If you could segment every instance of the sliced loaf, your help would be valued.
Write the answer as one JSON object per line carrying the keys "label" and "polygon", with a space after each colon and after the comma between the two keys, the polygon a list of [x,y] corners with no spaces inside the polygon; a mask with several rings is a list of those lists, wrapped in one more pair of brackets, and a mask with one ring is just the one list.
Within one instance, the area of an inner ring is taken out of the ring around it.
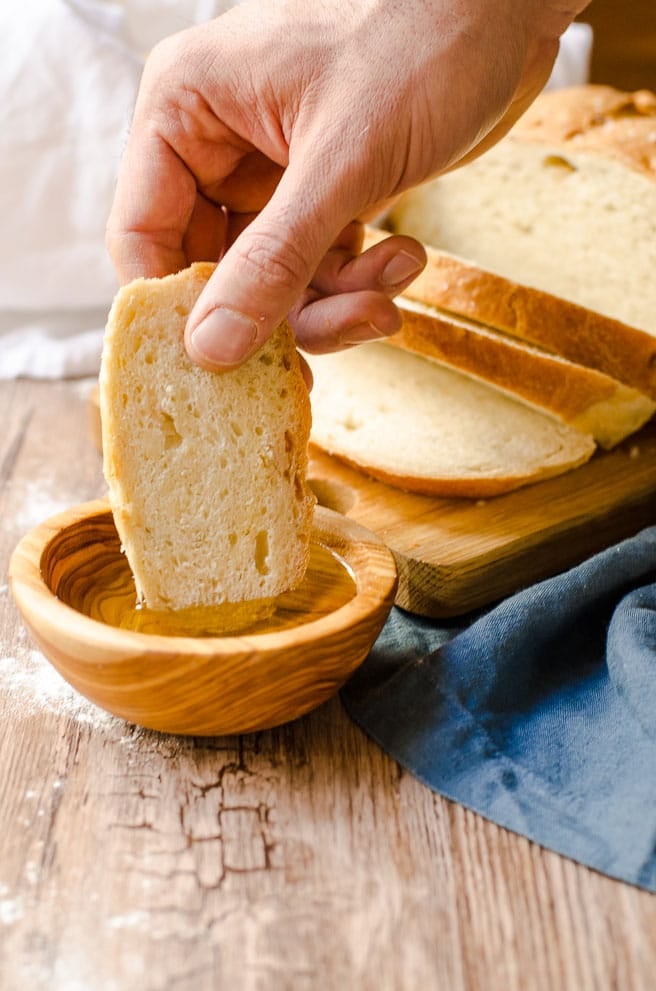
{"label": "sliced loaf", "polygon": [[239,367],[216,375],[192,364],[182,344],[185,321],[214,266],[199,264],[168,278],[136,281],[119,290],[111,310],[105,336],[100,377],[100,400],[105,474],[116,526],[135,579],[139,599],[152,609],[167,610],[271,598],[301,582],[307,565],[314,498],[306,484],[307,448],[310,425],[309,399],[290,327],[282,325],[260,351]]}
{"label": "sliced loaf", "polygon": [[656,336],[656,140],[656,95],[645,90],[628,94],[606,86],[585,86],[543,93],[504,139],[477,159],[404,195],[391,212],[391,227],[521,284],[537,288]]}
{"label": "sliced loaf", "polygon": [[[656,400],[656,336],[544,291],[530,287],[494,273],[448,252],[426,245],[427,266],[397,300],[401,305],[404,298],[433,306],[440,310],[471,319],[500,332],[565,358],[572,363],[596,370]],[[363,248],[367,249],[390,234],[369,226],[365,231]]]}
{"label": "sliced loaf", "polygon": [[637,390],[626,386],[606,375],[527,345],[507,336],[486,329],[483,325],[408,299],[398,298],[397,302],[403,317],[401,330],[388,341],[468,374],[593,437],[603,448],[611,448],[645,424],[656,410],[656,402]]}
{"label": "sliced loaf", "polygon": [[492,388],[428,359],[385,343],[373,343],[332,354],[308,357],[314,377],[312,395],[313,422],[311,439],[314,444],[376,478],[409,491],[439,496],[490,497],[565,472],[587,461],[595,450],[594,438],[524,405]]}

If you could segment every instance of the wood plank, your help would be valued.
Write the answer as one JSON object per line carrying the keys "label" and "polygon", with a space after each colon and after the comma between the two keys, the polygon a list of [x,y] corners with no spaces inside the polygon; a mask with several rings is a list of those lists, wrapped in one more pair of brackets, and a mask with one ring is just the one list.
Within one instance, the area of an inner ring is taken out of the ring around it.
{"label": "wood plank", "polygon": [[[550,991],[555,987],[605,990],[616,974],[623,990],[649,988],[646,957],[654,961],[653,929],[656,909],[647,895],[632,891],[628,905],[618,904],[618,886],[540,849],[436,797],[402,772],[349,724],[336,701],[306,719],[277,732],[239,739],[184,741],[130,729],[113,720],[71,722],[53,752],[47,744],[56,728],[51,715],[13,741],[15,758],[12,800],[2,811],[3,836],[10,838],[14,872],[6,891],[3,989],[24,986],[68,991],[74,986],[128,988],[139,979],[149,988],[232,988],[413,989],[421,987],[486,988],[491,969],[502,988]],[[37,732],[43,741],[41,748],[24,747]]]}
{"label": "wood plank", "polygon": [[[420,989],[538,991],[575,987],[579,991],[651,991],[656,963],[656,898],[612,881],[542,849],[433,794],[389,759],[349,721],[336,698],[306,717],[270,732],[216,739],[182,738],[141,731],[94,708],[59,679],[27,638],[6,586],[0,579],[0,982],[3,991],[216,991],[217,987],[240,991],[416,991]],[[0,386],[0,478],[0,557],[5,571],[11,549],[22,534],[53,511],[103,494],[98,453],[87,440],[83,386],[24,383]]]}

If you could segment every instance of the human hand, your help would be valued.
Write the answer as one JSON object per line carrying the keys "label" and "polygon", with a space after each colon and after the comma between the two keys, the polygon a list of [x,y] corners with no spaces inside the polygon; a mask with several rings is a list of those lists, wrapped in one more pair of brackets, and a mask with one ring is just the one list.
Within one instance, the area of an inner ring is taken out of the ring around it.
{"label": "human hand", "polygon": [[187,351],[197,363],[214,370],[239,363],[260,346],[288,314],[300,347],[310,352],[329,351],[396,332],[401,321],[392,298],[417,275],[425,263],[424,248],[411,238],[391,237],[360,256],[362,220],[372,216],[399,193],[476,155],[506,132],[545,84],[557,52],[559,35],[585,3],[550,0],[499,0],[491,18],[487,0],[313,0],[290,0],[276,4],[248,2],[209,23],[171,37],[155,48],[146,66],[108,226],[108,246],[121,282],[139,276],[163,276],[198,260],[221,260],[187,321]]}

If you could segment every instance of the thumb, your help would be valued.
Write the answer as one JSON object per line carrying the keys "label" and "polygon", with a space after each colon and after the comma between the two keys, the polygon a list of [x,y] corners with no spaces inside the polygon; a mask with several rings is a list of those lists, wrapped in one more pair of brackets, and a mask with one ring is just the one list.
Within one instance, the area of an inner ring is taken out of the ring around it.
{"label": "thumb", "polygon": [[319,188],[307,170],[301,181],[295,182],[297,171],[290,163],[268,203],[229,248],[205,287],[189,317],[185,334],[186,349],[194,362],[211,370],[220,370],[240,363],[258,350],[282,321],[308,285],[320,261],[345,224],[333,209],[331,216],[323,205],[334,197],[312,195],[307,191]]}

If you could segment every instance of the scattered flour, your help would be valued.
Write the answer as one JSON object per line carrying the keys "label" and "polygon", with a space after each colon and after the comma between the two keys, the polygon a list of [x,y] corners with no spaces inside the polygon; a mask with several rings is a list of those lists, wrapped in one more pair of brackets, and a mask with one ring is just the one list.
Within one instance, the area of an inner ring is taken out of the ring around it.
{"label": "scattered flour", "polygon": [[108,918],[105,924],[108,929],[115,930],[138,927],[144,925],[152,925],[152,913],[142,910],[137,910],[121,915],[115,915]]}
{"label": "scattered flour", "polygon": [[[104,722],[115,721],[114,717],[92,704],[66,682],[40,651],[33,649],[26,628],[19,625],[14,644],[14,652],[10,655],[0,642],[0,683],[1,705],[15,711],[19,716],[45,711],[65,716],[79,723],[98,725]],[[9,594],[8,585],[0,585],[0,606]]]}
{"label": "scattered flour", "polygon": [[0,926],[9,926],[14,924],[23,917],[23,910],[20,899],[2,899],[0,902]]}
{"label": "scattered flour", "polygon": [[39,651],[29,648],[15,656],[0,656],[0,681],[5,704],[24,715],[45,711],[65,716],[77,722],[96,726],[102,723],[114,722],[115,718],[90,702],[77,692],[64,680]]}
{"label": "scattered flour", "polygon": [[15,516],[15,524],[19,533],[26,533],[52,516],[64,511],[70,508],[70,503],[63,499],[54,499],[43,479],[33,479],[24,484],[24,492],[20,501],[20,507]]}

